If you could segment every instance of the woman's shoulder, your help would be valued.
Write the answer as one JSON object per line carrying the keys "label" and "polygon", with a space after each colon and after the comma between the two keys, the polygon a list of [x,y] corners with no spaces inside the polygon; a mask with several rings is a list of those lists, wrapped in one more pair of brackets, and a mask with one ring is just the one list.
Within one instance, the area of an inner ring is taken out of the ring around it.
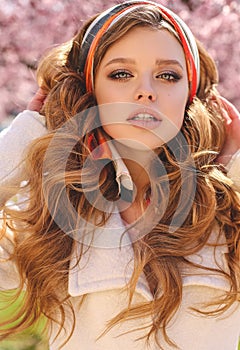
{"label": "woman's shoulder", "polygon": [[[211,234],[206,244],[200,250],[193,254],[186,256],[185,259],[186,263],[182,264],[182,270],[183,286],[195,285],[196,286],[203,286],[226,291],[229,290],[229,282],[225,276],[225,273],[229,274],[228,264],[226,258],[226,254],[228,253],[228,249],[225,237],[223,233],[220,233],[218,226],[216,225]],[[188,265],[188,262],[193,263]]]}

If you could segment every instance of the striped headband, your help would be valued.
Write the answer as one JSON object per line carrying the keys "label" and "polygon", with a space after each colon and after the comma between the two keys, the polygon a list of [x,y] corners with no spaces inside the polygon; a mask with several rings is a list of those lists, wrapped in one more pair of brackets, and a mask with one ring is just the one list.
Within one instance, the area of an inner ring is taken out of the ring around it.
{"label": "striped headband", "polygon": [[198,48],[194,37],[188,26],[182,21],[180,17],[162,5],[150,1],[130,0],[114,6],[105,11],[95,18],[88,28],[83,38],[81,46],[81,55],[79,65],[79,71],[84,72],[86,79],[86,88],[89,93],[93,90],[93,69],[94,55],[99,42],[103,35],[108,29],[125,15],[126,15],[133,10],[143,5],[153,5],[160,9],[163,19],[170,23],[173,27],[183,47],[187,65],[188,77],[190,85],[190,93],[189,100],[192,101],[197,92],[200,79],[200,62]]}

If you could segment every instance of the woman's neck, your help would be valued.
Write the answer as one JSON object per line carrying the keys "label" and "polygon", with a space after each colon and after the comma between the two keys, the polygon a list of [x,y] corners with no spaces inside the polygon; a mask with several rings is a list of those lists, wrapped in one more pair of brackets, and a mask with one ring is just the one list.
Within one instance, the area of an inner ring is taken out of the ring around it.
{"label": "woman's neck", "polygon": [[118,204],[122,219],[127,223],[130,224],[134,223],[137,220],[142,217],[148,205],[146,190],[151,181],[150,165],[155,154],[152,150],[140,150],[128,147],[122,143],[118,142],[113,142],[119,154],[123,160],[132,178],[135,188],[134,199],[132,203],[127,203],[121,202]]}
{"label": "woman's neck", "polygon": [[141,192],[150,182],[150,176],[149,172],[151,160],[153,159],[154,152],[150,150],[140,150],[131,148],[119,142],[114,142],[114,144],[125,164],[132,178],[135,188],[136,186],[137,193]]}

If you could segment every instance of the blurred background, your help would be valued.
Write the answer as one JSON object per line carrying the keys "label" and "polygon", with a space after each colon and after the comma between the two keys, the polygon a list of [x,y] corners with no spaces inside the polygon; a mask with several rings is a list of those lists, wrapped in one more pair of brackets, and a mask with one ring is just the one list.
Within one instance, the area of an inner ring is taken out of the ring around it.
{"label": "blurred background", "polygon": [[[122,0],[119,0],[9,0],[0,0],[0,117],[0,128],[4,127],[19,112],[25,108],[27,103],[37,89],[35,78],[35,72],[38,60],[44,52],[52,46],[70,39],[78,30],[84,21],[96,13]],[[219,71],[219,91],[240,109],[239,89],[240,85],[240,0],[156,0],[161,4],[165,5],[177,13],[190,27],[195,35],[205,46],[216,61]]]}

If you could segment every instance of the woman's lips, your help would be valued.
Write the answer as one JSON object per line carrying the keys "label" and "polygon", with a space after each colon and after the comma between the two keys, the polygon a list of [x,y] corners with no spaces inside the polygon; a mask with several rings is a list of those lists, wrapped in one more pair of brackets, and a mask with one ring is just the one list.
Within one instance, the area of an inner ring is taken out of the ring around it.
{"label": "woman's lips", "polygon": [[129,116],[127,120],[129,123],[133,125],[138,127],[147,129],[151,130],[156,128],[160,125],[162,121],[159,115],[153,111],[142,110],[140,111],[136,111]]}

